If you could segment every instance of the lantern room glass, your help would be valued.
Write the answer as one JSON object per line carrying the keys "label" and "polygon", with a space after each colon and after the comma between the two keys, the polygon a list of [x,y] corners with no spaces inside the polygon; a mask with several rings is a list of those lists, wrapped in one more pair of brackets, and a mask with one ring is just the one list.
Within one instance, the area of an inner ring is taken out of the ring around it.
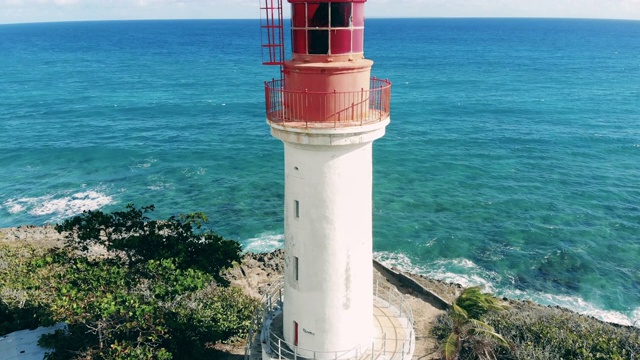
{"label": "lantern room glass", "polygon": [[351,17],[352,3],[333,2],[335,3],[330,3],[331,9],[330,18],[331,28],[343,28],[350,27],[351,23]]}
{"label": "lantern room glass", "polygon": [[346,54],[351,52],[351,45],[352,43],[351,30],[349,29],[332,30],[330,31],[331,35],[331,54]]}
{"label": "lantern room glass", "polygon": [[364,3],[353,3],[352,20],[353,26],[356,27],[364,27],[365,14],[364,13]]}
{"label": "lantern room glass", "polygon": [[329,53],[329,30],[308,30],[308,54],[324,55]]}
{"label": "lantern room glass", "polygon": [[341,55],[363,52],[364,3],[340,2],[301,2],[292,4],[292,49],[295,54],[312,55]]}

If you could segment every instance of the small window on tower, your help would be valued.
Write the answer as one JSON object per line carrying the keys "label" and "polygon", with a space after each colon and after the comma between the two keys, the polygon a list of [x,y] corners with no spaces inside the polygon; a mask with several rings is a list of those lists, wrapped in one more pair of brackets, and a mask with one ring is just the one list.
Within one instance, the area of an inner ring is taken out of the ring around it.
{"label": "small window on tower", "polygon": [[294,257],[294,277],[295,281],[298,281],[299,279],[299,259],[298,257]]}
{"label": "small window on tower", "polygon": [[300,216],[300,207],[299,202],[298,200],[294,200],[294,210],[295,218],[299,218]]}

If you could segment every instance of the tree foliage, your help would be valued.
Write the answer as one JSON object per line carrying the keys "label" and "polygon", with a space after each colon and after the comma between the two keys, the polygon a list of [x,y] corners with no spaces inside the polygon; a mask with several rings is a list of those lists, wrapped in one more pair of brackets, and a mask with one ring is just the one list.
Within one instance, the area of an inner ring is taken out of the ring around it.
{"label": "tree foliage", "polygon": [[[194,214],[158,221],[147,218],[153,207],[136,208],[129,204],[125,210],[108,214],[97,211],[88,211],[57,226],[57,230],[66,234],[65,248],[30,253],[11,264],[20,266],[3,267],[4,252],[0,252],[0,274],[9,276],[0,280],[2,303],[0,310],[24,320],[35,319],[29,327],[63,321],[69,324],[66,328],[41,338],[41,344],[52,349],[47,359],[188,359],[211,358],[211,344],[245,334],[258,302],[248,297],[237,288],[229,288],[219,272],[241,259],[239,243],[225,239],[204,228],[206,217],[202,214]],[[19,309],[39,309],[23,316]]]}
{"label": "tree foliage", "polygon": [[54,228],[60,233],[65,233],[66,245],[68,249],[86,252],[93,248],[100,247],[112,254],[124,255],[121,259],[131,268],[135,268],[138,264],[147,262],[151,260],[174,259],[176,267],[182,269],[196,269],[213,275],[219,283],[226,281],[218,275],[221,269],[227,268],[240,259],[241,246],[237,242],[225,239],[212,231],[202,228],[208,218],[202,213],[195,213],[171,217],[165,220],[152,220],[146,215],[155,209],[153,205],[137,208],[129,203],[124,211],[105,213],[101,211],[86,211],[81,215],[66,220]]}
{"label": "tree foliage", "polygon": [[95,261],[70,256],[66,260],[70,265],[57,281],[55,287],[49,289],[53,301],[52,308],[56,319],[64,319],[69,325],[67,330],[44,337],[43,345],[56,349],[49,359],[68,359],[70,353],[80,354],[79,358],[104,359],[174,358],[181,359],[204,358],[208,352],[205,344],[243,335],[256,305],[255,301],[245,296],[239,289],[222,287],[213,282],[213,277],[199,270],[189,269],[179,269],[173,259],[151,260],[146,263],[144,274],[153,274],[153,278],[140,278],[138,283],[132,284],[127,268],[109,260]]}

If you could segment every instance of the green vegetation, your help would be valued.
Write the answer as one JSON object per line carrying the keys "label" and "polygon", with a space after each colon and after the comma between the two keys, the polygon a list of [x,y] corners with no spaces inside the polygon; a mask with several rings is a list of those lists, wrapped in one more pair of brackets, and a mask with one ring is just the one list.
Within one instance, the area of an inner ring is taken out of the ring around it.
{"label": "green vegetation", "polygon": [[49,326],[55,323],[51,316],[47,303],[49,300],[41,290],[47,287],[52,280],[52,274],[60,271],[59,265],[42,266],[46,263],[50,263],[52,256],[47,250],[26,246],[0,244],[0,335],[23,329],[33,329],[41,325]]}
{"label": "green vegetation", "polygon": [[504,309],[497,299],[488,294],[482,293],[478,287],[466,288],[462,293],[452,304],[446,316],[439,318],[435,329],[437,338],[442,341],[442,350],[445,360],[453,360],[461,358],[495,359],[495,349],[501,346],[509,347],[508,342],[489,325],[479,319],[489,311],[496,311]]}
{"label": "green vegetation", "polygon": [[203,227],[207,217],[199,213],[156,221],[146,217],[153,207],[136,208],[130,204],[125,210],[108,214],[97,211],[89,211],[55,226],[58,231],[66,234],[64,248],[51,250],[0,245],[0,314],[3,320],[0,326],[0,334],[65,321],[68,325],[67,329],[42,337],[40,344],[53,350],[47,359],[195,359],[215,357],[212,347],[216,342],[232,341],[245,335],[258,302],[248,297],[239,289],[231,287],[219,272],[240,260],[240,245],[234,241],[226,240]]}
{"label": "green vegetation", "polygon": [[487,294],[481,294],[478,288],[465,289],[460,297],[455,300],[450,311],[438,319],[433,333],[442,346],[444,359],[488,359],[511,360],[636,360],[640,354],[640,329],[610,324],[558,308],[544,307],[520,302],[509,308],[502,307],[498,300]]}
{"label": "green vegetation", "polygon": [[515,345],[512,351],[503,355],[500,359],[554,360],[561,359],[600,360],[636,360],[640,358],[640,329],[610,324],[586,316],[582,316],[559,308],[544,308],[534,309],[522,307],[499,313],[490,313],[485,317],[485,321],[490,324],[508,340]]}

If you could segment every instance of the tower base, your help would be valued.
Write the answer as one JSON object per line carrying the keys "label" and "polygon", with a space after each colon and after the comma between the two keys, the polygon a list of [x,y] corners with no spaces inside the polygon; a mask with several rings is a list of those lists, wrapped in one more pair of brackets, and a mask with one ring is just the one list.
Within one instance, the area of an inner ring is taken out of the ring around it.
{"label": "tower base", "polygon": [[302,349],[286,342],[282,333],[282,324],[284,303],[282,297],[283,281],[277,281],[272,286],[263,299],[263,308],[255,324],[262,324],[250,334],[250,342],[247,346],[244,360],[318,359],[354,360],[367,359],[403,360],[411,360],[415,347],[415,335],[413,327],[413,315],[411,309],[404,301],[403,295],[396,290],[382,285],[377,280],[374,284],[374,311],[373,315],[374,329],[374,337],[371,342],[352,349],[337,349],[331,352],[319,352],[312,349]]}

